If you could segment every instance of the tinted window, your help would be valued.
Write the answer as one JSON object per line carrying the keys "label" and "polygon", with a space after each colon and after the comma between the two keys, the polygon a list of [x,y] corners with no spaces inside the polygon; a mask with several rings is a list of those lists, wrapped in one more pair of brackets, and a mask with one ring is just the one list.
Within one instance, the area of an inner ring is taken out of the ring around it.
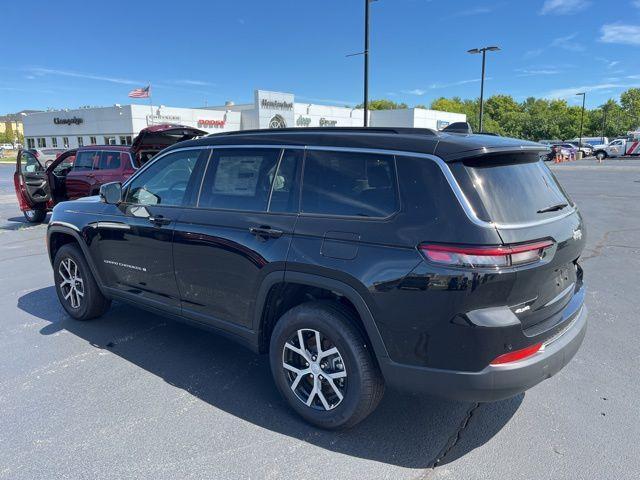
{"label": "tinted window", "polygon": [[[299,184],[298,177],[302,162],[303,150],[286,150],[283,155],[274,178],[269,178],[272,185],[271,197],[269,203],[269,212],[298,212]],[[270,172],[270,177],[274,174]]]}
{"label": "tinted window", "polygon": [[94,159],[98,154],[97,152],[89,151],[82,151],[77,154],[73,169],[74,171],[93,170]]}
{"label": "tinted window", "polygon": [[538,211],[555,205],[570,204],[569,200],[548,167],[536,157],[528,162],[515,163],[509,156],[498,161],[469,160],[462,164],[452,165],[452,169],[462,188],[477,214],[482,220],[500,223],[509,223],[528,222],[555,216],[562,212],[562,209],[548,212],[538,213]]}
{"label": "tinted window", "polygon": [[124,154],[120,152],[114,151],[103,151],[100,153],[100,157],[97,168],[100,170],[112,170],[119,169],[121,165],[121,158]]}
{"label": "tinted window", "polygon": [[259,211],[266,211],[271,187],[281,150],[274,148],[272,149],[239,149],[215,150],[206,173],[198,205],[202,207],[238,210]]}
{"label": "tinted window", "polygon": [[201,150],[187,150],[166,155],[155,162],[133,179],[127,188],[126,202],[135,204],[148,205],[161,205],[176,206],[182,204],[192,172],[195,168]]}
{"label": "tinted window", "polygon": [[392,156],[363,153],[341,152],[308,151],[305,161],[305,170],[303,175],[302,212],[309,213],[369,217],[386,217],[397,211],[397,198],[394,160]]}

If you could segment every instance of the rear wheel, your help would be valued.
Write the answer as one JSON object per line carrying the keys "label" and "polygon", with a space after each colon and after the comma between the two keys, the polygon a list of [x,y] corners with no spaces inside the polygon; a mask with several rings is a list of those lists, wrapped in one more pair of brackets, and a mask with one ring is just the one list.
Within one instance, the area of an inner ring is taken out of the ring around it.
{"label": "rear wheel", "polygon": [[76,320],[86,320],[100,316],[107,311],[110,306],[111,301],[103,296],[93,276],[81,250],[77,245],[70,243],[62,246],[56,254],[53,265],[54,271],[55,288],[60,302],[68,314]]}
{"label": "rear wheel", "polygon": [[32,210],[27,210],[23,212],[25,219],[30,223],[41,223],[45,219],[46,215],[46,209],[30,209]]}
{"label": "rear wheel", "polygon": [[363,420],[376,408],[384,392],[384,383],[378,367],[362,335],[356,325],[354,315],[340,304],[333,302],[317,301],[303,304],[293,308],[283,315],[274,328],[270,344],[270,364],[275,383],[290,407],[307,421],[322,428],[333,429],[348,428]]}

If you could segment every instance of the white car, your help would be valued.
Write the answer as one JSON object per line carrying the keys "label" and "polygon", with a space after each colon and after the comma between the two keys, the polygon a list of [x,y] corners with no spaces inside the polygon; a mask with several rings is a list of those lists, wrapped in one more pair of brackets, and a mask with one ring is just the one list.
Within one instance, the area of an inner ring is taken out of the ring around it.
{"label": "white car", "polygon": [[13,150],[14,148],[14,146],[10,143],[3,143],[5,144],[0,144],[0,149],[7,150]]}

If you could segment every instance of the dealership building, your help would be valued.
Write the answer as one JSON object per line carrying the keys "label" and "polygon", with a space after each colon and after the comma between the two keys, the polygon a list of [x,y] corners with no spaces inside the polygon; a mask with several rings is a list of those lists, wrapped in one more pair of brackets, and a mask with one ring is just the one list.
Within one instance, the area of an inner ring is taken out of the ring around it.
{"label": "dealership building", "polygon": [[[26,148],[68,148],[96,144],[128,145],[142,129],[153,125],[169,123],[194,127],[213,133],[253,129],[297,127],[350,127],[363,125],[364,113],[362,109],[295,102],[295,94],[289,93],[255,90],[253,102],[241,104],[228,102],[224,105],[195,108],[185,108],[132,104],[30,113],[23,118]],[[405,109],[369,111],[369,123],[370,127],[409,127],[441,129],[454,122],[466,121],[466,115],[416,108]]]}

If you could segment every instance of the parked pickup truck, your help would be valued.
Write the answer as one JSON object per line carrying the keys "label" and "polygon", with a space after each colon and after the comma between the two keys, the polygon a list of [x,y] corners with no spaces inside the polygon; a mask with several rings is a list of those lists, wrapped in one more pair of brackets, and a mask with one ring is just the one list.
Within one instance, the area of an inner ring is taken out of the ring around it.
{"label": "parked pickup truck", "polygon": [[50,209],[59,202],[98,194],[101,184],[117,181],[125,181],[141,166],[161,150],[178,142],[206,135],[205,131],[179,125],[157,125],[143,129],[130,146],[117,146],[109,145],[87,146],[66,151],[50,162],[44,163],[42,157],[29,150],[22,150],[18,153],[14,178],[14,185],[20,207],[27,221],[35,223],[42,222]]}

